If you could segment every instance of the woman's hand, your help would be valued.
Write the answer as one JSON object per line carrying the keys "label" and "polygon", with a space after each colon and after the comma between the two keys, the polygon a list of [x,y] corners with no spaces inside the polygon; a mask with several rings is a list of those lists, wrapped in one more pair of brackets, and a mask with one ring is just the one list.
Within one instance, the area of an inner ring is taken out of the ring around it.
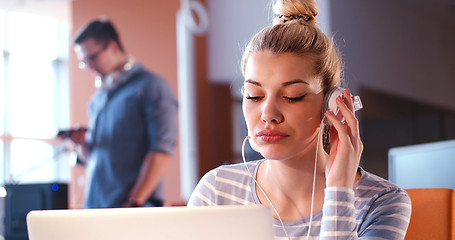
{"label": "woman's hand", "polygon": [[353,188],[363,148],[363,144],[360,138],[358,120],[355,116],[353,99],[348,88],[343,93],[342,97],[338,97],[336,101],[338,108],[345,120],[345,124],[329,110],[324,114],[333,125],[331,129],[330,136],[331,148],[326,167],[326,186],[329,187],[333,186]]}

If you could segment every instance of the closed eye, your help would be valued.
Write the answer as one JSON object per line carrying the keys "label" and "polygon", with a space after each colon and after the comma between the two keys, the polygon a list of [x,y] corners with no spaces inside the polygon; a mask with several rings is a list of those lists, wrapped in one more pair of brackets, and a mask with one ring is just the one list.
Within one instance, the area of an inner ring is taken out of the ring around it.
{"label": "closed eye", "polygon": [[283,98],[287,100],[287,101],[291,103],[298,102],[302,100],[303,100],[303,98],[307,95],[305,94],[302,95],[298,97],[294,97],[294,98],[284,96]]}
{"label": "closed eye", "polygon": [[250,100],[254,102],[256,102],[262,99],[264,97],[260,96],[246,96],[245,98],[248,100]]}

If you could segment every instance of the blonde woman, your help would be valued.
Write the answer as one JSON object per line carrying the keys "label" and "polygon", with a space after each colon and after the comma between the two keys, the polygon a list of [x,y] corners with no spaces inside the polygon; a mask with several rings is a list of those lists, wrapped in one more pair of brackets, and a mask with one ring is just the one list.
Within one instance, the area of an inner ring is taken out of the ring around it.
{"label": "blonde woman", "polygon": [[276,239],[300,239],[304,238],[337,239],[403,239],[410,219],[411,207],[410,198],[404,190],[386,180],[365,171],[358,165],[364,148],[360,138],[358,121],[354,113],[354,99],[348,89],[333,100],[339,110],[338,114],[323,110],[324,97],[340,85],[342,68],[341,61],[333,42],[322,33],[316,24],[317,7],[315,1],[279,0],[273,5],[276,15],[273,26],[264,28],[251,39],[243,55],[242,68],[244,77],[243,92],[243,111],[248,130],[248,139],[253,149],[261,153],[264,159],[241,164],[221,166],[207,173],[201,180],[190,198],[188,206],[263,204],[273,209]]}

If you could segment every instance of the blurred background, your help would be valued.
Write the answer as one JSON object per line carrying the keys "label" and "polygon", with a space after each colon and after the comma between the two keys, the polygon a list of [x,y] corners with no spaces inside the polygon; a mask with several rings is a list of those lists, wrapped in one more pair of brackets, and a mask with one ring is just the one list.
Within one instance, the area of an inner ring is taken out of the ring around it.
{"label": "blurred background", "polygon": [[[203,0],[193,1],[165,0],[0,0],[0,46],[3,52],[0,64],[0,186],[33,183],[68,183],[69,207],[78,208],[82,206],[84,179],[84,167],[75,164],[75,156],[69,144],[55,138],[58,129],[87,125],[87,103],[95,91],[93,74],[79,69],[73,49],[72,38],[77,30],[90,20],[102,16],[110,18],[117,27],[127,52],[143,63],[145,67],[167,79],[180,101],[180,138],[175,157],[165,176],[167,205],[184,204],[199,178],[209,170],[221,164],[241,162],[241,144],[246,134],[241,108],[240,84],[243,80],[239,67],[242,49],[253,34],[263,27],[271,24],[272,17],[270,0]],[[345,86],[362,99],[364,107],[358,114],[365,149],[360,164],[367,170],[388,179],[388,151],[392,148],[455,139],[455,0],[318,0],[319,8],[318,23],[325,33],[334,38],[342,54],[345,66]],[[5,188],[0,188],[0,218],[4,215],[3,199],[7,194]],[[246,150],[247,159],[256,159],[262,157],[250,149]],[[0,226],[0,237],[5,228]]]}

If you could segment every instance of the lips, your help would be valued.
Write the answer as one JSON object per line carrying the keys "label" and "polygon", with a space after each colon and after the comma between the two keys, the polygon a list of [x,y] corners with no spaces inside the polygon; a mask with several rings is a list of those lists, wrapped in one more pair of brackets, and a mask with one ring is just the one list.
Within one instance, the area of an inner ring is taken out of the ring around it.
{"label": "lips", "polygon": [[289,136],[289,135],[280,131],[276,130],[269,130],[265,129],[267,130],[261,130],[261,131],[257,133],[258,138],[263,141],[269,143],[276,143],[280,141]]}

